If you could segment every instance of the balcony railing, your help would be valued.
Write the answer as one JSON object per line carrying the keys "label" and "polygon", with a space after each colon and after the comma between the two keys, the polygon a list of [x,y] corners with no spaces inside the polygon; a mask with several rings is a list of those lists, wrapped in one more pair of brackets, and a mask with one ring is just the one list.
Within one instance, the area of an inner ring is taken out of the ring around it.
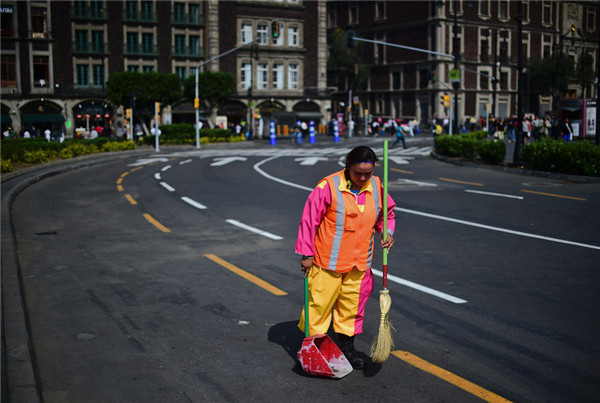
{"label": "balcony railing", "polygon": [[203,47],[176,46],[171,48],[172,56],[176,57],[197,58],[204,58],[204,51]]}
{"label": "balcony railing", "polygon": [[85,8],[79,8],[75,7],[70,9],[70,17],[73,19],[84,19],[104,21],[108,20],[109,16],[109,11],[103,8],[99,9]]}
{"label": "balcony railing", "polygon": [[184,25],[205,26],[205,15],[177,15],[173,14],[171,17],[171,23],[174,25]]}
{"label": "balcony railing", "polygon": [[127,56],[157,56],[158,52],[157,51],[157,47],[154,45],[146,45],[144,46],[136,44],[132,45],[133,44],[124,44],[124,54]]}
{"label": "balcony railing", "polygon": [[148,23],[158,23],[157,17],[155,13],[145,12],[137,12],[125,11],[123,14],[123,22]]}
{"label": "balcony railing", "polygon": [[107,44],[103,43],[104,44],[92,43],[84,43],[72,42],[72,50],[73,54],[90,54],[101,55],[106,53],[105,49],[108,49]]}

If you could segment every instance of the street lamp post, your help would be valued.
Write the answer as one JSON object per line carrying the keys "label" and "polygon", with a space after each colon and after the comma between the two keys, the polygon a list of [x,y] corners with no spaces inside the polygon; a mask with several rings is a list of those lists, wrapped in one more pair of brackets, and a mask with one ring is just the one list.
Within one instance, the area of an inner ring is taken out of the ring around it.
{"label": "street lamp post", "polygon": [[516,139],[513,157],[513,164],[517,165],[521,165],[521,151],[523,139],[523,131],[522,133],[524,111],[523,110],[523,100],[522,93],[524,89],[523,61],[522,58],[522,42],[523,38],[522,31],[522,1],[520,0],[517,3],[517,41],[518,45],[517,64],[518,83],[517,106],[517,116]]}
{"label": "street lamp post", "polygon": [[[457,21],[458,7],[458,1],[454,0],[451,3],[454,10],[453,42],[454,70],[458,70],[459,47],[458,44],[459,43],[458,36],[458,25]],[[460,81],[456,81],[458,82],[453,82],[453,87],[455,91],[454,100],[454,122],[453,124],[456,130],[453,130],[454,133],[459,133],[458,126],[459,128],[458,111],[458,92],[460,85]]]}

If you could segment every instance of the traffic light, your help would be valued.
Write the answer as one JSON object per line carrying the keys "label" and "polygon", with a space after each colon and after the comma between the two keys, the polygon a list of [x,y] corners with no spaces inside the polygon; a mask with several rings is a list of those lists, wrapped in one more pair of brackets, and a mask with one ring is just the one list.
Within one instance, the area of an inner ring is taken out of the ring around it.
{"label": "traffic light", "polygon": [[280,21],[278,20],[273,20],[271,23],[271,35],[273,39],[276,39],[280,37]]}
{"label": "traffic light", "polygon": [[131,115],[131,109],[129,108],[127,108],[125,112],[126,112],[126,118],[129,119],[130,119]]}
{"label": "traffic light", "polygon": [[446,94],[444,95],[443,96],[443,106],[447,108],[448,106],[449,108],[451,104],[450,99],[450,95]]}
{"label": "traffic light", "polygon": [[436,82],[436,72],[434,71],[432,71],[431,76],[431,82],[434,83]]}
{"label": "traffic light", "polygon": [[349,48],[354,48],[356,44],[355,38],[356,34],[354,30],[348,30],[346,33],[346,46]]}
{"label": "traffic light", "polygon": [[200,105],[199,98],[195,98],[194,101],[194,108],[197,109],[198,109]]}

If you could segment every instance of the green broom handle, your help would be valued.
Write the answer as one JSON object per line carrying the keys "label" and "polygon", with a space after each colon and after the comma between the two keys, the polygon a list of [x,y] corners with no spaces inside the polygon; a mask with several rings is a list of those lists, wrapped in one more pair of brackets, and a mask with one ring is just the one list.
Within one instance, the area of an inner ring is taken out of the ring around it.
{"label": "green broom handle", "polygon": [[[383,185],[384,189],[383,202],[383,239],[386,240],[388,236],[388,232],[387,229],[388,225],[387,221],[388,217],[388,140],[387,137],[384,141],[384,160]],[[387,290],[387,280],[388,248],[386,247],[383,252],[383,288]]]}
{"label": "green broom handle", "polygon": [[308,303],[309,299],[308,286],[308,276],[305,276],[304,281],[304,285],[305,313],[305,337],[309,337],[310,336],[309,327],[309,320]]}

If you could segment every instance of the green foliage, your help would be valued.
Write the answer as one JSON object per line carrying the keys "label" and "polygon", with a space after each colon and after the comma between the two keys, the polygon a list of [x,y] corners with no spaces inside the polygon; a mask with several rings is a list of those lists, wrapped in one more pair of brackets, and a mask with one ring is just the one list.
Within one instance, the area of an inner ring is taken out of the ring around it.
{"label": "green foliage", "polygon": [[346,31],[340,28],[337,28],[330,33],[328,41],[329,47],[328,70],[335,71],[336,75],[347,78],[350,82],[356,79],[359,87],[364,87],[368,82],[370,73],[368,69],[360,65],[358,71],[358,77],[355,77],[355,66],[361,58],[364,48],[364,42],[356,41],[356,47],[351,49],[346,46]]}
{"label": "green foliage", "polygon": [[110,141],[103,144],[102,143],[101,150],[103,152],[112,152],[117,151],[132,150],[136,148],[135,142],[131,141],[124,141],[120,142]]}
{"label": "green foliage", "polygon": [[531,84],[532,90],[542,95],[548,96],[554,94],[556,90],[563,92],[567,90],[570,80],[573,76],[574,72],[574,67],[572,61],[565,55],[561,55],[556,59],[541,59],[530,63],[528,70],[528,74]]}
{"label": "green foliage", "polygon": [[[204,101],[210,112],[224,103],[235,91],[235,79],[232,73],[207,71],[199,74],[198,79],[199,99]],[[195,75],[191,75],[185,79],[183,93],[184,97],[194,100],[195,96]]]}
{"label": "green foliage", "polygon": [[[195,144],[196,140],[196,132],[193,124],[173,124],[160,126],[161,133],[160,140],[160,144]],[[200,130],[200,143],[203,144],[211,143],[234,142],[243,141],[242,137],[239,136],[226,129],[215,128],[213,129],[204,129]],[[154,136],[146,136],[144,139],[144,143],[149,145],[154,144]]]}
{"label": "green foliage", "polygon": [[2,159],[1,161],[0,159],[1,172],[4,173],[12,172],[14,168],[13,167],[12,161],[9,159]]}
{"label": "green foliage", "polygon": [[584,91],[584,99],[588,90],[593,83],[595,78],[594,66],[594,57],[590,53],[586,52],[582,53],[577,63],[575,71],[575,80],[581,87]]}
{"label": "green foliage", "polygon": [[84,155],[96,153],[100,152],[100,149],[94,144],[86,144],[80,143],[78,144],[69,144],[61,150],[59,154],[60,158],[65,159],[72,158]]}
{"label": "green foliage", "polygon": [[567,174],[591,176],[600,176],[600,147],[589,141],[575,142],[566,142],[561,140],[549,139],[545,139],[530,144],[524,145],[522,151],[522,157],[528,167],[532,169],[553,172],[558,172]]}
{"label": "green foliage", "polygon": [[506,154],[506,147],[504,143],[500,141],[493,140],[491,141],[481,141],[477,143],[477,153],[479,157],[484,161],[493,164],[499,164],[503,162],[505,158]]}

